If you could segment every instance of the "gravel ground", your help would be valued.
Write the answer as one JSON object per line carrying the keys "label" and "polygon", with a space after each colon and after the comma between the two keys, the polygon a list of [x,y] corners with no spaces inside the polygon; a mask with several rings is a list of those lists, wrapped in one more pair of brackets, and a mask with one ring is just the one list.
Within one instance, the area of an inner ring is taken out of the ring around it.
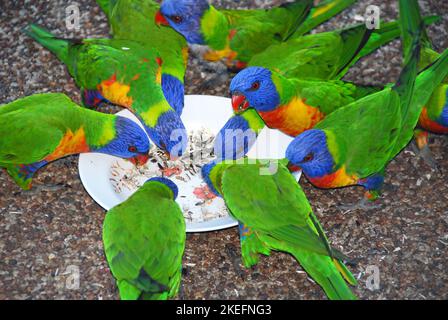
{"label": "gravel ground", "polygon": [[[444,137],[432,137],[431,148],[442,169],[441,173],[433,171],[412,153],[409,148],[390,164],[386,182],[391,186],[379,202],[380,209],[342,212],[337,205],[356,202],[363,193],[361,187],[327,191],[318,190],[304,181],[303,186],[332,243],[359,262],[352,272],[361,279],[354,291],[361,299],[448,299],[448,276],[446,272],[448,251],[447,169],[448,157],[446,150],[448,143]],[[104,212],[86,193],[78,177],[76,156],[51,164],[38,174],[33,192],[22,192],[2,171],[0,178],[0,299],[118,299],[117,291],[103,254],[101,231]],[[188,235],[182,293],[179,299],[325,299],[323,291],[309,279],[292,257],[278,252],[264,258],[254,270],[245,270],[241,264],[237,229],[233,228],[225,231]],[[64,21],[66,1],[2,0],[0,7],[0,103],[5,103],[29,94],[57,91],[66,93],[79,102],[79,92],[65,69],[54,57],[21,34],[20,30],[30,22],[36,22],[66,37],[95,37],[108,35],[106,19],[93,0],[77,0],[83,14],[81,30],[75,32],[67,31]],[[394,81],[400,70],[400,47],[398,40],[358,63],[346,78],[364,84],[379,84]],[[216,76],[213,72],[221,67],[205,63],[192,54],[187,83],[187,92],[197,94],[228,95],[228,76],[221,76],[221,85],[203,86],[204,81]],[[337,28],[356,22],[355,17],[363,14],[368,4],[380,5],[384,20],[396,19],[397,11],[396,1],[361,0],[352,8],[321,27],[319,31]],[[426,0],[421,2],[424,14],[443,14],[443,22],[430,28],[430,34],[438,50],[448,47],[448,1]],[[232,8],[269,6],[283,1],[223,1],[214,1],[220,7]],[[379,270],[379,287],[372,291],[365,285],[373,265]],[[71,287],[71,265],[80,270],[79,289]]]}

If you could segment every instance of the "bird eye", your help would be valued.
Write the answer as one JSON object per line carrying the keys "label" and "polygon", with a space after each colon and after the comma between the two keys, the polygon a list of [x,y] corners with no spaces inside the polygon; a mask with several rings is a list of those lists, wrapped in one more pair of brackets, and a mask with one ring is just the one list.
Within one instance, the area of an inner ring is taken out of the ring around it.
{"label": "bird eye", "polygon": [[313,153],[309,153],[303,160],[304,163],[312,161],[314,159],[314,155]]}
{"label": "bird eye", "polygon": [[137,148],[134,146],[130,146],[128,149],[128,151],[132,153],[136,153],[137,152]]}
{"label": "bird eye", "polygon": [[251,86],[251,91],[255,91],[259,89],[260,88],[260,84],[259,81],[254,82]]}
{"label": "bird eye", "polygon": [[183,20],[181,16],[175,15],[176,16],[172,16],[171,19],[171,20],[177,24],[180,24]]}

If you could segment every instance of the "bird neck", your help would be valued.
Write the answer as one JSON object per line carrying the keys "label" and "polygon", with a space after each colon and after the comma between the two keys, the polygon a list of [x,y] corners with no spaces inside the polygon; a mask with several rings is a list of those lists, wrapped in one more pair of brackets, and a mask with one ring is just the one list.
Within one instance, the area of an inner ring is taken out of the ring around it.
{"label": "bird neck", "polygon": [[84,123],[85,140],[91,151],[95,151],[105,146],[111,142],[116,136],[116,131],[115,126],[117,117],[113,115],[94,112],[85,108],[86,114],[83,119]]}
{"label": "bird neck", "polygon": [[293,80],[291,80],[275,72],[272,72],[272,77],[271,75],[272,80],[274,83],[280,98],[280,105],[284,105],[289,103],[293,98],[297,97],[297,82]]}
{"label": "bird neck", "polygon": [[229,22],[226,17],[223,13],[219,11],[211,5],[210,5],[208,10],[206,10],[201,20],[201,32],[204,38],[205,43],[211,48],[215,50],[222,50],[226,48],[229,44],[229,40],[230,31]]}

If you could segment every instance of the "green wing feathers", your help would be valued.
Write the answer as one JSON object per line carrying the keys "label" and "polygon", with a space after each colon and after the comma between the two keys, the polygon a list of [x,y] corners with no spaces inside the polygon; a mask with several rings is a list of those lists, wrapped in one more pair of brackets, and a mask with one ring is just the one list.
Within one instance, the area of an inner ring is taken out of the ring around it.
{"label": "green wing feathers", "polygon": [[[283,164],[279,164],[277,172],[272,175],[260,175],[262,168],[266,169],[266,165],[259,164],[239,164],[231,165],[222,171],[222,190],[227,206],[234,217],[250,227],[264,246],[273,250],[283,251],[293,254],[304,268],[324,289],[331,299],[354,299],[353,295],[345,282],[345,276],[352,285],[357,282],[346,268],[341,267],[342,262],[338,261],[346,258],[341,254],[330,247],[320,225],[315,217],[303,191]],[[337,262],[332,260],[337,258]]]}

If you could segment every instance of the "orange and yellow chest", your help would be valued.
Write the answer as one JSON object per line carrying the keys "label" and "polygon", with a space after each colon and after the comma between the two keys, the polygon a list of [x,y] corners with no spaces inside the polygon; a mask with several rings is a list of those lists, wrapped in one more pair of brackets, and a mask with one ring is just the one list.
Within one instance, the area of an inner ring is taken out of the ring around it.
{"label": "orange and yellow chest", "polygon": [[70,129],[66,132],[56,148],[53,152],[44,159],[48,162],[56,160],[69,155],[82,153],[89,152],[90,148],[87,143],[84,130],[82,127],[75,132],[72,132]]}
{"label": "orange and yellow chest", "polygon": [[431,132],[441,134],[448,134],[448,127],[446,127],[434,121],[429,118],[427,108],[423,108],[423,109],[419,119],[419,125],[424,129]]}
{"label": "orange and yellow chest", "polygon": [[317,108],[306,104],[304,100],[299,98],[293,98],[288,104],[282,105],[272,111],[264,112],[258,112],[268,127],[279,130],[288,135],[295,137],[305,131],[312,128],[326,116]]}
{"label": "orange and yellow chest", "polygon": [[[113,103],[120,106],[125,107],[129,109],[132,107],[133,99],[129,95],[130,89],[130,85],[122,83],[117,80],[116,73],[111,78],[103,81],[97,86],[99,92],[104,98]],[[138,75],[135,76],[138,77]]]}
{"label": "orange and yellow chest", "polygon": [[316,177],[314,178],[308,177],[309,181],[314,185],[319,188],[327,189],[330,188],[336,188],[354,185],[358,184],[359,178],[354,175],[351,175],[346,172],[345,165],[343,167],[331,174],[321,177]]}

